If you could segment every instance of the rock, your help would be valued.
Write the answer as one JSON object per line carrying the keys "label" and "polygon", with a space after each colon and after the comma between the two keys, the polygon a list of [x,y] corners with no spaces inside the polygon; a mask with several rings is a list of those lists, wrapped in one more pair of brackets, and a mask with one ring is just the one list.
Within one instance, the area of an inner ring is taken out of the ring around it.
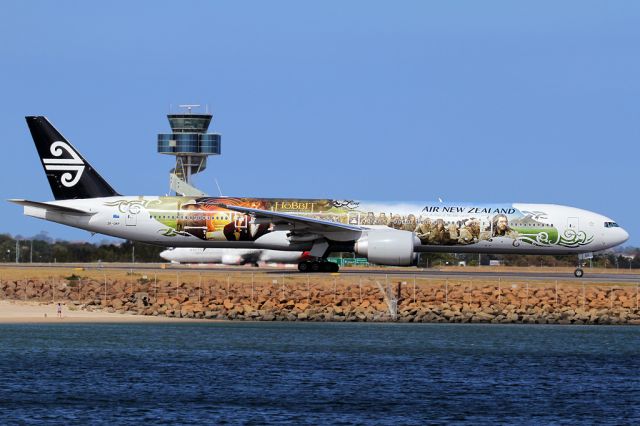
{"label": "rock", "polygon": [[456,313],[449,309],[447,309],[442,312],[442,316],[448,319],[449,319],[453,318],[456,314]]}
{"label": "rock", "polygon": [[309,307],[309,303],[305,303],[301,302],[294,305],[295,309],[297,309],[300,311],[306,311]]}
{"label": "rock", "polygon": [[486,313],[484,312],[478,312],[470,318],[471,322],[489,322],[493,320],[495,316]]}
{"label": "rock", "polygon": [[506,318],[507,320],[511,322],[517,322],[519,319],[519,315],[514,312],[510,313],[506,316]]}
{"label": "rock", "polygon": [[[293,278],[283,297],[281,284],[275,286],[258,284],[252,293],[247,286],[235,286],[226,291],[226,280],[215,280],[202,288],[187,280],[176,289],[175,283],[160,280],[152,287],[139,285],[132,279],[118,281],[98,282],[90,278],[68,284],[62,278],[0,281],[0,297],[10,300],[60,301],[87,311],[98,307],[106,311],[145,315],[162,315],[197,318],[246,320],[327,321],[391,321],[387,305],[377,287],[372,285],[359,286],[347,284],[334,289],[332,280],[325,284],[320,276],[310,292]],[[398,322],[456,322],[595,324],[629,324],[640,325],[640,312],[637,308],[635,289],[613,289],[605,286],[598,288],[590,285],[584,294],[580,285],[567,285],[559,289],[557,299],[554,284],[538,283],[527,292],[523,285],[511,286],[505,283],[499,291],[497,283],[469,286],[451,279],[447,303],[443,285],[427,282],[418,287],[414,301],[413,292],[405,288],[398,306]]]}

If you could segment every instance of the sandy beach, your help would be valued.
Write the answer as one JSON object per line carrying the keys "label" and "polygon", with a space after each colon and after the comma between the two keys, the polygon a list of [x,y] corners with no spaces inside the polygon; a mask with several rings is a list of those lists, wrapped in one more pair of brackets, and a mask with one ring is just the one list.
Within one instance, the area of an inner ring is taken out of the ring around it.
{"label": "sandy beach", "polygon": [[57,317],[57,304],[43,304],[36,302],[10,301],[4,300],[0,302],[0,324],[15,323],[66,323],[73,322],[77,323],[88,322],[122,323],[125,322],[164,322],[187,321],[198,321],[193,319],[173,318],[161,316],[150,316],[101,312],[95,311],[73,310],[68,305],[62,304],[62,318]]}

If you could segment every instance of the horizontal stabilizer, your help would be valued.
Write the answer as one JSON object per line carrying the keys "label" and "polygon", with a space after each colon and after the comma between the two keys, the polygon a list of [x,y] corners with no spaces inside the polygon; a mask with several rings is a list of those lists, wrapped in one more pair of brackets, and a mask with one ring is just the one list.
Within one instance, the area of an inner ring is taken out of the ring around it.
{"label": "horizontal stabilizer", "polygon": [[63,206],[56,205],[43,202],[32,201],[21,199],[10,199],[6,200],[12,203],[24,206],[44,209],[48,211],[67,214],[89,216],[96,214],[98,212],[89,212],[79,209]]}

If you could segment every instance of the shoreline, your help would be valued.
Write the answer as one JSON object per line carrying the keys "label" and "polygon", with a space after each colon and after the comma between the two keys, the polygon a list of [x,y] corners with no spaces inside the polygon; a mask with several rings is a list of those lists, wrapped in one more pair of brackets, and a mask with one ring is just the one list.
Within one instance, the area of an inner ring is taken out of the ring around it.
{"label": "shoreline", "polygon": [[28,301],[0,300],[0,324],[27,324],[31,323],[44,324],[92,323],[156,323],[179,322],[204,322],[200,319],[171,317],[161,316],[151,316],[122,313],[110,313],[105,311],[78,309],[70,309],[68,304],[62,303],[62,318],[57,318],[57,304]]}

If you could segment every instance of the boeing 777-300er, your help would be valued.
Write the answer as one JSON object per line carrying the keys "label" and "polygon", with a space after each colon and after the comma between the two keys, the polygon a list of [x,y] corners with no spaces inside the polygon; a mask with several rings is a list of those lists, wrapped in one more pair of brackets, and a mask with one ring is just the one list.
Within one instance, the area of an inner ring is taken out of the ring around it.
{"label": "boeing 777-300er", "polygon": [[[461,253],[578,255],[611,248],[626,241],[629,235],[610,218],[587,210],[551,204],[501,203],[358,202],[353,200],[264,198],[141,196],[123,196],[117,193],[61,134],[43,116],[28,116],[26,120],[56,201],[42,202],[17,199],[10,201],[23,206],[26,215],[120,238],[168,247],[235,248],[292,251],[309,251],[313,260],[300,261],[299,271],[337,271],[338,266],[325,260],[329,252],[353,252],[377,265],[414,266],[419,252],[456,252]],[[583,276],[579,266],[574,275]]]}
{"label": "boeing 777-300er", "polygon": [[160,253],[161,257],[174,263],[206,263],[230,265],[241,265],[250,264],[258,267],[258,262],[271,263],[297,264],[305,259],[304,252],[296,252],[276,250],[250,249],[193,248],[178,247],[180,248],[170,248]]}

